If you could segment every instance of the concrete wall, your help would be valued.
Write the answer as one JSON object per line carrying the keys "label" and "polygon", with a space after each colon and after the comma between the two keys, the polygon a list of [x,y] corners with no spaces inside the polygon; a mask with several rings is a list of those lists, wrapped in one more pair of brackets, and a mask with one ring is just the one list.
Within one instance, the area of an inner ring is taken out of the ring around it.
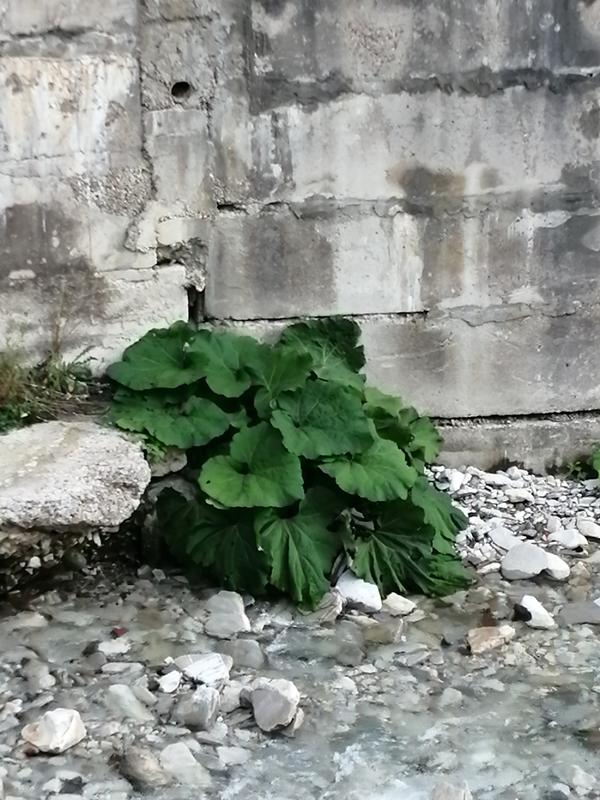
{"label": "concrete wall", "polygon": [[260,332],[301,315],[355,314],[363,326],[372,378],[441,418],[574,412],[599,408],[600,235],[600,0],[169,0],[0,0],[0,342],[40,357],[53,341],[70,357],[86,349],[100,369],[147,329],[189,316],[239,321]]}

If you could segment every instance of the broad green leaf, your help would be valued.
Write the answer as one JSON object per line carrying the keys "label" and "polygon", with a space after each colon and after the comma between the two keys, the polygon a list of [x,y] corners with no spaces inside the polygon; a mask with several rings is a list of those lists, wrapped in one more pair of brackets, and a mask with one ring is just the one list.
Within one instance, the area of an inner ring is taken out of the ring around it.
{"label": "broad green leaf", "polygon": [[309,458],[346,453],[360,452],[374,442],[370,422],[363,411],[360,399],[354,391],[332,383],[310,380],[305,387],[294,392],[281,395],[277,401],[277,409],[273,411],[271,424],[281,432],[286,448],[292,453]]}
{"label": "broad green leaf", "polygon": [[364,377],[359,374],[365,363],[364,350],[359,343],[361,332],[357,323],[351,320],[337,317],[332,317],[296,323],[287,327],[281,336],[280,344],[285,350],[290,349],[310,354],[313,361],[313,371],[319,378],[361,390],[364,384]]}
{"label": "broad green leaf", "polygon": [[129,400],[113,404],[111,415],[113,422],[118,426],[125,429],[140,432],[145,431],[165,445],[186,449],[196,446],[200,446],[223,434],[230,426],[230,417],[215,404],[203,398],[192,397],[181,405],[168,404],[161,398],[151,395],[132,396]]}
{"label": "broad green leaf", "polygon": [[457,533],[465,528],[468,522],[467,518],[453,503],[450,497],[430,484],[426,478],[420,477],[411,490],[411,499],[414,505],[422,509],[426,523],[430,525],[435,532],[433,547],[437,552],[449,555],[455,555],[455,548],[454,544]]}
{"label": "broad green leaf", "polygon": [[370,535],[357,539],[353,558],[352,569],[357,576],[377,584],[383,595],[396,591],[403,592],[414,588],[424,591],[428,589],[427,573],[421,564],[432,554],[431,544],[434,531],[424,523],[422,511],[412,505],[409,501],[398,500],[383,506],[377,519],[375,528]]}
{"label": "broad green leaf", "polygon": [[432,463],[438,456],[442,443],[442,438],[431,420],[427,417],[420,417],[415,411],[415,417],[410,424],[410,430],[412,435],[412,439],[409,448],[414,457],[421,460],[426,463]]}
{"label": "broad green leaf", "polygon": [[222,331],[214,332],[202,329],[190,345],[189,352],[201,358],[205,365],[203,374],[210,389],[216,393],[228,397],[238,397],[248,390],[254,380],[250,365],[258,359],[261,349],[266,347],[250,337],[236,335],[228,331]]}
{"label": "broad green leaf", "polygon": [[283,507],[303,498],[304,492],[300,460],[284,448],[279,433],[263,422],[253,427],[240,430],[232,439],[229,455],[213,457],[206,461],[200,475],[200,485],[204,492],[219,503],[227,507]]}
{"label": "broad green leaf", "polygon": [[378,412],[394,417],[398,416],[403,408],[403,404],[401,398],[383,393],[378,389],[374,387],[365,387],[364,394],[365,401],[364,406],[368,416],[373,417],[378,416]]}
{"label": "broad green leaf", "polygon": [[441,596],[451,594],[469,585],[471,581],[465,567],[455,555],[443,554],[436,553],[427,561],[426,565],[431,584],[435,586],[434,594]]}
{"label": "broad green leaf", "polygon": [[290,594],[295,602],[314,608],[329,587],[328,575],[340,547],[340,539],[327,528],[345,505],[344,500],[322,489],[310,489],[301,503],[298,511],[294,516],[282,515],[271,509],[258,513],[256,520],[256,530],[259,545],[266,553],[271,563],[270,582],[276,587]]}
{"label": "broad green leaf", "polygon": [[275,400],[282,392],[296,389],[304,385],[308,377],[312,364],[312,359],[309,353],[283,349],[275,347],[271,348],[263,347],[257,354],[250,367],[254,377],[254,381],[259,387],[254,400],[255,407],[260,417],[267,418],[270,414]]}
{"label": "broad green leaf", "polygon": [[107,373],[111,379],[134,390],[145,390],[157,388],[173,388],[195,382],[204,375],[204,359],[190,352],[187,347],[196,334],[187,323],[179,322],[167,329],[159,329],[151,330],[138,341],[125,350],[122,361],[113,364],[108,368]]}
{"label": "broad green leaf", "polygon": [[257,546],[253,516],[246,514],[242,517],[238,512],[218,510],[200,501],[188,500],[173,489],[165,489],[158,498],[157,508],[158,520],[167,542],[177,556],[187,566],[191,564],[210,570],[222,585],[238,591],[247,591],[257,594],[262,593],[267,583],[269,566],[265,554]]}
{"label": "broad green leaf", "polygon": [[417,481],[418,473],[414,468],[408,465],[404,454],[393,441],[378,439],[367,449],[355,455],[344,455],[331,459],[320,465],[320,469],[328,475],[334,478],[339,487],[346,492],[376,502],[407,498],[409,489]]}

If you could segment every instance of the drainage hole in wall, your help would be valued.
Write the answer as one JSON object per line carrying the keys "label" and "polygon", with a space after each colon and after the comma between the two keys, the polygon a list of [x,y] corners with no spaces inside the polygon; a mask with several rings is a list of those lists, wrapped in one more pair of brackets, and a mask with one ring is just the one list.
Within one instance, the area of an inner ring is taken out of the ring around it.
{"label": "drainage hole in wall", "polygon": [[192,87],[190,83],[186,81],[177,81],[172,85],[171,90],[171,95],[173,99],[177,102],[181,102],[188,98],[192,93]]}

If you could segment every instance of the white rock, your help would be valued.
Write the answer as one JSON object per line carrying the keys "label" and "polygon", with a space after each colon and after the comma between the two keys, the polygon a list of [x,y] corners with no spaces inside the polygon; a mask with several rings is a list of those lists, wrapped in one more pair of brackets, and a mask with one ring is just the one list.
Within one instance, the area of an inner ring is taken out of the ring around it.
{"label": "white rock", "polygon": [[547,553],[538,546],[528,542],[522,542],[509,550],[501,562],[501,570],[504,577],[509,580],[517,580],[530,578],[536,576],[546,569],[547,565]]}
{"label": "white rock", "polygon": [[565,549],[574,550],[585,548],[588,546],[588,540],[578,530],[572,529],[561,529],[550,534],[549,539],[548,537],[549,542],[557,544]]}
{"label": "white rock", "polygon": [[447,469],[445,474],[449,481],[448,493],[453,494],[460,490],[465,482],[465,474],[460,471],[456,469]]}
{"label": "white rock", "polygon": [[269,732],[288,726],[295,717],[300,700],[300,695],[298,690],[292,682],[284,679],[261,679],[254,684],[250,697],[256,723],[264,731]]}
{"label": "white rock", "polygon": [[470,630],[467,637],[471,651],[474,655],[478,655],[501,646],[514,638],[516,632],[514,628],[507,624],[496,627],[482,627]]}
{"label": "white rock", "polygon": [[[3,528],[11,530],[11,537],[0,537],[0,554],[14,555],[31,540],[29,530],[60,531],[66,534],[88,528],[115,529],[135,511],[150,480],[150,469],[139,445],[115,430],[90,421],[55,421],[34,425],[3,435],[0,451],[0,535]],[[23,541],[14,535],[15,530],[21,530]]]}
{"label": "white rock", "polygon": [[220,591],[207,601],[208,619],[205,626],[206,633],[217,638],[230,638],[236,634],[251,631],[250,622],[246,614],[243,599],[237,592]]}
{"label": "white rock", "polygon": [[540,548],[532,543],[524,542],[510,549],[501,562],[501,570],[504,577],[508,580],[518,580],[531,578],[545,571],[556,580],[563,580],[570,576],[570,568],[561,558]]}
{"label": "white rock", "polygon": [[171,671],[161,676],[158,680],[158,685],[161,692],[169,694],[175,692],[178,688],[182,679],[182,673],[178,670],[171,670]]}
{"label": "white rock", "polygon": [[130,687],[124,684],[112,684],[106,691],[104,697],[106,706],[119,718],[128,718],[140,722],[146,722],[155,720],[152,714],[138,699]]}
{"label": "white rock", "polygon": [[160,763],[164,771],[168,773],[180,783],[198,789],[208,788],[211,784],[210,774],[201,764],[197,762],[189,748],[182,741],[166,746],[160,754]]}
{"label": "white rock", "polygon": [[593,539],[600,539],[600,526],[594,521],[588,518],[582,517],[577,517],[577,527],[580,533],[584,535],[585,537]]}
{"label": "white rock", "polygon": [[522,540],[520,539],[508,529],[501,525],[492,528],[488,534],[489,537],[495,546],[505,551],[508,551],[514,547],[522,543]]}
{"label": "white rock", "polygon": [[219,707],[219,692],[214,688],[207,686],[200,686],[189,696],[180,698],[173,712],[174,719],[189,728],[201,730],[208,730],[214,725]]}
{"label": "white rock", "polygon": [[64,752],[84,739],[86,735],[86,730],[79,713],[75,710],[63,708],[58,708],[47,712],[37,721],[24,727],[21,734],[24,740],[33,745],[43,753],[58,754]]}
{"label": "white rock", "polygon": [[177,668],[181,670],[185,676],[191,680],[210,685],[216,685],[226,682],[229,678],[230,672],[234,662],[230,656],[217,653],[205,653],[203,654],[187,655],[176,658],[174,662]]}
{"label": "white rock", "polygon": [[131,642],[125,637],[120,637],[115,639],[106,641],[99,643],[97,649],[107,657],[126,654],[131,648]]}
{"label": "white rock", "polygon": [[345,571],[337,581],[336,588],[341,594],[346,604],[350,607],[368,613],[375,613],[381,610],[382,606],[382,600],[378,588],[373,584],[367,582],[357,577],[349,571]]}
{"label": "white rock", "polygon": [[226,766],[233,766],[242,765],[251,759],[251,753],[248,749],[237,746],[217,746],[217,754],[221,762]]}
{"label": "white rock", "polygon": [[534,496],[529,490],[521,488],[510,488],[503,491],[506,497],[512,504],[523,503],[534,503]]}
{"label": "white rock", "polygon": [[570,568],[566,562],[558,556],[551,553],[547,553],[547,560],[546,571],[554,580],[564,580],[568,578],[570,574]]}
{"label": "white rock", "polygon": [[531,595],[524,595],[519,604],[529,612],[531,619],[525,621],[527,625],[534,628],[549,629],[556,627],[556,623],[551,615],[535,597]]}
{"label": "white rock", "polygon": [[402,596],[396,593],[391,593],[384,599],[382,606],[382,610],[393,616],[405,616],[411,613],[417,607],[415,603],[409,599]]}

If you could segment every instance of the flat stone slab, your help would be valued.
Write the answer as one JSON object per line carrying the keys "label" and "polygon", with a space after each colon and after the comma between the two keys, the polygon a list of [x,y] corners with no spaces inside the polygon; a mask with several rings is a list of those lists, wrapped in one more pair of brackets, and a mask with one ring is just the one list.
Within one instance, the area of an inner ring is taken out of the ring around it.
{"label": "flat stone slab", "polygon": [[150,470],[139,445],[129,440],[117,431],[90,421],[53,421],[10,432],[0,438],[0,532],[5,528],[35,529],[53,532],[115,528],[131,516],[138,506],[143,493],[150,480]]}

